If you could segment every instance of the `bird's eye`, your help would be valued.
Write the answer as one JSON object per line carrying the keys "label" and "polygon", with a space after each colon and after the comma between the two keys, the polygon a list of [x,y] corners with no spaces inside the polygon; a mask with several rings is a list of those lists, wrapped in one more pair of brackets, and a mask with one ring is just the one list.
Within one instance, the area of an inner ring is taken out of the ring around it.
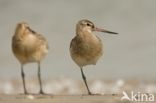
{"label": "bird's eye", "polygon": [[88,22],[87,25],[87,26],[91,26]]}

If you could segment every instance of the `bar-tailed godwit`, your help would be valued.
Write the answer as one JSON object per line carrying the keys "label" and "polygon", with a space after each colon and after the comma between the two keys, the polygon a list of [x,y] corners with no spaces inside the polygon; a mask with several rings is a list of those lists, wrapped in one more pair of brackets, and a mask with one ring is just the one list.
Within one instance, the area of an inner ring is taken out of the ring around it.
{"label": "bar-tailed godwit", "polygon": [[87,65],[91,65],[91,64],[95,65],[100,57],[102,56],[103,52],[103,47],[102,42],[99,37],[93,34],[93,31],[103,32],[111,34],[119,34],[114,32],[113,32],[103,29],[97,28],[91,21],[87,20],[81,20],[77,23],[76,28],[76,35],[72,40],[70,46],[70,53],[73,60],[80,68],[83,80],[85,84],[88,91],[89,96],[90,95],[92,94],[89,89],[86,78],[83,71],[83,67]]}
{"label": "bar-tailed godwit", "polygon": [[40,93],[43,94],[42,85],[40,69],[40,65],[41,61],[45,56],[48,52],[48,44],[45,38],[41,35],[32,30],[27,23],[23,22],[19,23],[18,23],[15,30],[15,33],[12,38],[12,47],[13,53],[15,56],[19,61],[21,65],[21,74],[23,82],[24,93],[27,94],[28,94],[27,89],[26,91],[25,80],[25,76],[23,68],[24,65],[28,63],[35,62],[38,64],[38,76],[40,87]]}

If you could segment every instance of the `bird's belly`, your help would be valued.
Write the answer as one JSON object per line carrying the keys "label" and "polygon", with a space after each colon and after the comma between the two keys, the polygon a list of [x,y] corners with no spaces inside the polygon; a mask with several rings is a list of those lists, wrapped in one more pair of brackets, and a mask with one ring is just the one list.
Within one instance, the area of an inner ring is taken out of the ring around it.
{"label": "bird's belly", "polygon": [[28,44],[30,43],[25,43],[25,45],[23,41],[22,43],[17,44],[13,49],[13,51],[15,55],[22,64],[24,64],[32,62],[38,62],[42,60],[48,52],[48,50],[46,46],[47,45],[30,45],[33,43]]}
{"label": "bird's belly", "polygon": [[74,61],[75,61],[78,66],[82,67],[88,65],[92,65],[90,64],[95,65],[97,63],[98,59],[102,56],[103,52],[103,50],[102,45],[98,47],[89,47],[91,48],[86,47],[85,49],[83,48],[82,48],[78,50],[71,50],[71,56]]}
{"label": "bird's belly", "polygon": [[96,64],[98,60],[101,56],[100,55],[93,58],[87,58],[79,56],[80,57],[76,57],[74,58],[73,56],[73,60],[77,63],[76,64],[81,67],[88,65],[95,65]]}
{"label": "bird's belly", "polygon": [[24,51],[20,53],[14,53],[15,55],[22,64],[25,64],[33,62],[39,62],[44,58],[48,51],[47,52],[45,51],[38,51],[30,52]]}

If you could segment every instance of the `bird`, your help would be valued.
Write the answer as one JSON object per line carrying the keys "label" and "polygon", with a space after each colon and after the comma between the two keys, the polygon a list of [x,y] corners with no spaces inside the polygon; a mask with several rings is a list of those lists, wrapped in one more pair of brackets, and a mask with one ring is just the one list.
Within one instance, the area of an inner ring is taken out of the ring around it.
{"label": "bird", "polygon": [[82,78],[87,89],[89,95],[93,95],[92,94],[88,86],[86,77],[83,71],[83,67],[89,65],[96,65],[96,64],[99,59],[103,54],[103,45],[101,40],[97,35],[93,34],[94,31],[107,33],[112,34],[118,34],[118,33],[103,29],[99,28],[94,25],[94,23],[89,20],[85,19],[83,19],[79,21],[78,22],[76,25],[76,35],[71,41],[70,45],[70,49],[69,49],[72,60],[78,65],[81,71]]}
{"label": "bird", "polygon": [[41,74],[40,65],[42,60],[46,55],[48,52],[49,48],[47,40],[40,34],[31,29],[28,23],[24,22],[20,22],[16,24],[15,32],[12,38],[12,50],[15,57],[17,58],[21,65],[21,73],[23,84],[24,94],[28,94],[27,89],[26,91],[25,75],[24,70],[23,68],[25,64],[32,63],[37,63],[38,67],[38,77],[40,88],[39,94],[44,94],[42,87]]}

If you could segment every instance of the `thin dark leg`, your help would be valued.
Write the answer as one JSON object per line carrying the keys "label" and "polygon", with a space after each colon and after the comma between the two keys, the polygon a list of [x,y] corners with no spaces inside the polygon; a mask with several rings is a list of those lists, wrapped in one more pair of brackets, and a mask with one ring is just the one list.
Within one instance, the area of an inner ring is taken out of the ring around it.
{"label": "thin dark leg", "polygon": [[25,80],[25,73],[24,75],[23,65],[21,65],[21,73],[23,84],[24,94],[28,94],[27,89],[26,91]]}
{"label": "thin dark leg", "polygon": [[38,66],[38,76],[40,88],[40,92],[38,93],[43,94],[44,94],[43,90],[42,89],[42,85],[41,76],[40,63],[39,61]]}
{"label": "thin dark leg", "polygon": [[88,86],[85,75],[84,75],[82,67],[81,69],[80,67],[81,71],[82,77],[85,84],[88,91],[88,94],[91,95],[91,93]]}

